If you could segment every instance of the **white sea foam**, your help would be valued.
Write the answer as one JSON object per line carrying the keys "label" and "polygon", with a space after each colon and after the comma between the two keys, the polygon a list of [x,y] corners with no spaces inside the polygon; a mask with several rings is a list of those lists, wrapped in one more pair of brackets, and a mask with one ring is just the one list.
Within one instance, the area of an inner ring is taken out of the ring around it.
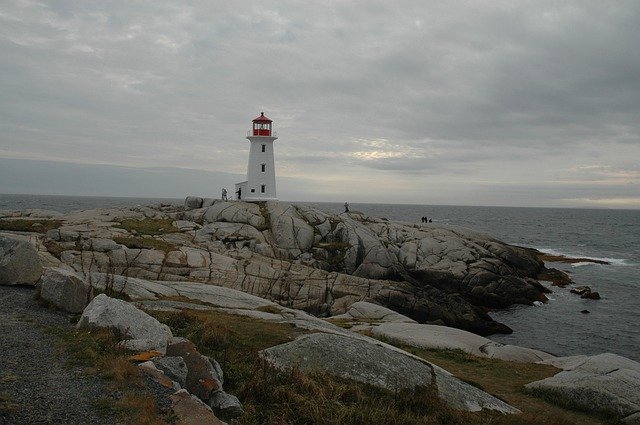
{"label": "white sea foam", "polygon": [[[557,256],[561,256],[571,258],[579,258],[587,260],[599,261],[603,261],[608,263],[613,266],[626,266],[630,265],[627,259],[606,257],[596,257],[575,253],[565,252],[557,250],[552,248],[540,247],[535,247],[540,251],[547,254]],[[597,263],[587,261],[583,262],[572,263],[572,267],[579,267],[591,265],[597,265]]]}

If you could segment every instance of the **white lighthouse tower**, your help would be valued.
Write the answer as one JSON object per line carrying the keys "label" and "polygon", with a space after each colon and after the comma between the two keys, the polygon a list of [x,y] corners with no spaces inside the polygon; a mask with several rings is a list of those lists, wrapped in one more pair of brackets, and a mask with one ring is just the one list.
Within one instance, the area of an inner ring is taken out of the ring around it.
{"label": "white lighthouse tower", "polygon": [[274,142],[277,138],[276,133],[272,131],[272,121],[261,112],[261,115],[256,118],[252,121],[252,129],[248,132],[247,137],[250,143],[250,149],[247,173],[247,180],[236,184],[236,199],[250,201],[258,201],[277,200],[276,191],[274,156]]}

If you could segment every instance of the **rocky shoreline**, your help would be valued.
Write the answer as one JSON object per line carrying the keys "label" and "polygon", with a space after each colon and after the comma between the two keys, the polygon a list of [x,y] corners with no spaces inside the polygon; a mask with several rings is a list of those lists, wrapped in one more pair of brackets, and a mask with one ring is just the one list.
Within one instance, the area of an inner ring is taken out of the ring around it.
{"label": "rocky shoreline", "polygon": [[[356,301],[366,300],[381,304],[421,322],[453,326],[483,335],[512,332],[509,328],[492,320],[486,313],[490,309],[547,300],[544,293],[550,292],[536,279],[550,273],[536,254],[527,249],[508,245],[485,235],[466,229],[449,226],[393,222],[353,213],[332,215],[307,207],[271,202],[261,204],[187,198],[184,208],[162,206],[85,211],[63,215],[40,211],[4,213],[2,220],[57,220],[61,225],[34,240],[48,265],[67,265],[77,272],[101,272],[157,280],[186,280],[212,283],[237,289],[276,301],[284,306],[303,310],[322,317],[344,313],[349,305]],[[120,224],[132,220],[155,220],[166,228],[151,235],[134,229],[128,231]]]}
{"label": "rocky shoreline", "polygon": [[[0,234],[0,285],[38,285],[40,296],[63,310],[83,314],[78,326],[121,329],[118,334],[125,348],[158,358],[144,367],[157,376],[172,372],[159,366],[169,357],[189,358],[185,351],[196,353],[198,348],[172,336],[168,329],[137,308],[149,311],[217,311],[295,326],[313,333],[286,344],[264,350],[263,359],[280,368],[300,367],[299,358],[309,359],[309,367],[386,388],[400,376],[407,385],[436,385],[440,397],[454,408],[468,410],[492,409],[515,414],[519,410],[453,377],[436,366],[370,336],[421,348],[461,350],[475,356],[521,362],[553,362],[566,371],[531,388],[542,386],[580,398],[585,389],[599,394],[599,404],[615,403],[617,415],[637,424],[633,416],[640,406],[640,364],[615,356],[560,361],[549,353],[491,342],[482,336],[512,330],[490,318],[487,310],[546,301],[547,288],[538,280],[570,281],[564,272],[546,268],[537,251],[503,243],[486,235],[459,227],[387,221],[357,213],[330,214],[308,207],[275,202],[250,203],[188,197],[184,206],[160,205],[90,210],[62,214],[40,210],[0,211]],[[208,359],[195,368],[211,375],[211,385],[205,388],[171,376],[175,384],[218,412],[226,402],[240,414],[240,401],[222,391],[222,372]],[[98,318],[111,309],[130,309],[114,296],[132,302],[144,317],[130,311],[100,325]],[[614,384],[601,385],[602,379],[614,379],[605,365],[624,363],[617,371]],[[373,374],[372,360],[382,368]],[[612,388],[621,383],[622,393]],[[334,324],[348,324],[349,330]],[[173,400],[187,400],[184,394]]]}

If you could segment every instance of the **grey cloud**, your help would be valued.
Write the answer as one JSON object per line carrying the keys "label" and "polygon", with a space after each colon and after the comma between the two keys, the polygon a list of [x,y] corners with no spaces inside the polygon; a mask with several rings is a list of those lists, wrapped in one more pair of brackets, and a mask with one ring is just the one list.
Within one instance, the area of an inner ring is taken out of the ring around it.
{"label": "grey cloud", "polygon": [[[306,163],[349,178],[382,169],[386,179],[406,188],[407,202],[415,191],[404,181],[406,174],[417,175],[415,184],[425,187],[421,175],[428,179],[462,176],[477,181],[518,181],[521,169],[534,176],[537,164],[547,175],[588,180],[599,176],[566,171],[581,164],[625,168],[629,157],[640,157],[640,56],[636,54],[639,31],[640,5],[632,2],[608,3],[581,1],[461,3],[421,2],[354,2],[253,4],[249,2],[113,3],[59,1],[41,4],[16,2],[0,5],[0,91],[0,157],[50,159],[78,163],[95,163],[141,167],[177,167],[242,174],[249,144],[243,139],[251,118],[262,109],[273,119],[280,134],[276,151],[287,168],[302,172]],[[390,156],[364,160],[353,155],[366,149],[357,143],[361,139],[386,139],[391,146],[379,148]],[[405,147],[405,155],[391,155]],[[502,176],[494,168],[505,168]]]}

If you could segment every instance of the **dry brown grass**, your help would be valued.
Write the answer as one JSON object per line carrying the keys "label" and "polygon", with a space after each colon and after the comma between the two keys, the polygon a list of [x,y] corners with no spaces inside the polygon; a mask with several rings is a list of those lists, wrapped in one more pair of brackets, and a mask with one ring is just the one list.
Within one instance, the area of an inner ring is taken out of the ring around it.
{"label": "dry brown grass", "polygon": [[172,226],[172,220],[168,219],[157,219],[147,218],[142,220],[128,219],[122,220],[116,227],[122,228],[130,232],[134,232],[139,235],[148,235],[152,236],[180,232],[180,230]]}
{"label": "dry brown grass", "polygon": [[154,397],[149,395],[129,395],[116,402],[116,408],[121,411],[126,415],[127,419],[126,423],[130,423],[140,425],[167,425],[166,421],[158,416],[157,410]]}
{"label": "dry brown grass", "polygon": [[270,322],[217,312],[183,311],[179,313],[152,313],[158,318],[169,325],[175,334],[191,339],[201,352],[214,358],[220,363],[225,374],[225,390],[239,397],[247,413],[235,422],[239,424],[364,424],[387,423],[412,424],[438,424],[442,423],[459,424],[474,423],[473,416],[462,412],[455,412],[442,404],[429,387],[395,393],[352,381],[336,378],[320,372],[305,374],[296,369],[286,372],[276,370],[258,356],[259,350],[290,341],[303,332],[290,325]]}

